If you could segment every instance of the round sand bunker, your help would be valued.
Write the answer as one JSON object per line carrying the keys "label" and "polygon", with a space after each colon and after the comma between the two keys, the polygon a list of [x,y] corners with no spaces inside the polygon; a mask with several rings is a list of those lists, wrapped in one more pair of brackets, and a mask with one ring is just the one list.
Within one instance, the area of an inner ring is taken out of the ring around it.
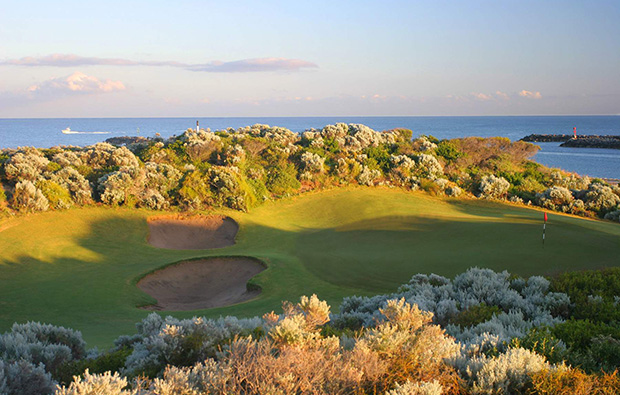
{"label": "round sand bunker", "polygon": [[157,304],[145,307],[146,309],[155,310],[185,311],[227,306],[252,299],[260,293],[260,289],[247,290],[247,283],[251,278],[265,269],[265,268],[258,260],[246,257],[218,257],[187,261],[164,268],[146,276],[138,282],[137,286],[142,290],[157,300]]}
{"label": "round sand bunker", "polygon": [[221,248],[235,244],[235,237],[239,228],[238,224],[231,218],[222,216],[212,216],[210,217],[172,218],[168,217],[151,219],[148,221],[149,229],[148,242],[155,247],[171,249],[204,249]]}

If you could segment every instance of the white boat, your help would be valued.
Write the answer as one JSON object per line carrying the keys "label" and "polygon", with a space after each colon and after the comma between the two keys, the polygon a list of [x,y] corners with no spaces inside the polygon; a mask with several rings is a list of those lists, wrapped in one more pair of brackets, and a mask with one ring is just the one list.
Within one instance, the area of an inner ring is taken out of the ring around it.
{"label": "white boat", "polygon": [[65,134],[109,134],[109,132],[101,131],[86,132],[82,131],[72,131],[69,127],[67,128],[62,130],[62,133]]}

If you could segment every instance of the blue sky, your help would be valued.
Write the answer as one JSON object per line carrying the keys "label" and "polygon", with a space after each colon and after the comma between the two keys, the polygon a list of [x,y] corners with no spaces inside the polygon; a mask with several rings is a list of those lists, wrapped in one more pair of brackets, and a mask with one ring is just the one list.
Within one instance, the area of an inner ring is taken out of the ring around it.
{"label": "blue sky", "polygon": [[0,1],[0,117],[221,116],[422,115],[620,114],[620,1],[280,1],[117,1],[95,2]]}

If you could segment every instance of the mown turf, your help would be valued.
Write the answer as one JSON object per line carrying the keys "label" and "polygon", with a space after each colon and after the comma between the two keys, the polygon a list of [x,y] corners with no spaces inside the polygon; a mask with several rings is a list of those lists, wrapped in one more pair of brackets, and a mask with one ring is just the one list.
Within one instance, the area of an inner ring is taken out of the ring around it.
{"label": "mown turf", "polygon": [[536,210],[482,201],[433,198],[423,193],[377,188],[350,188],[315,193],[266,204],[249,213],[223,212],[237,220],[242,227],[235,246],[209,251],[176,251],[153,248],[146,243],[146,218],[157,213],[143,210],[112,209],[99,207],[29,215],[0,222],[0,332],[7,330],[13,322],[39,321],[68,326],[82,331],[90,346],[107,347],[117,335],[135,333],[134,325],[149,313],[135,306],[153,303],[152,299],[135,287],[136,280],[146,273],[167,264],[192,257],[226,255],[250,255],[264,260],[270,267],[252,280],[263,288],[262,296],[254,301],[226,308],[171,314],[178,317],[233,315],[247,316],[258,315],[279,308],[282,300],[296,300],[300,295],[315,293],[336,307],[343,296],[354,294],[368,295],[394,290],[417,272],[452,276],[475,265],[524,275],[547,274],[565,270],[587,269],[620,264],[617,253],[620,243],[620,226],[612,223],[588,220],[550,213],[544,249],[541,242],[542,213]]}

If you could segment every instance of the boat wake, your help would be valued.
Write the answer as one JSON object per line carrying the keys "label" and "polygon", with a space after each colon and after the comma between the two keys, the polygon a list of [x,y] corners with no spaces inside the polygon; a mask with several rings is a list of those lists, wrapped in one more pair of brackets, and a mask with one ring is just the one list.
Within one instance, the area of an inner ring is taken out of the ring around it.
{"label": "boat wake", "polygon": [[108,134],[111,132],[103,131],[73,131],[69,128],[62,130],[63,135],[64,134]]}

